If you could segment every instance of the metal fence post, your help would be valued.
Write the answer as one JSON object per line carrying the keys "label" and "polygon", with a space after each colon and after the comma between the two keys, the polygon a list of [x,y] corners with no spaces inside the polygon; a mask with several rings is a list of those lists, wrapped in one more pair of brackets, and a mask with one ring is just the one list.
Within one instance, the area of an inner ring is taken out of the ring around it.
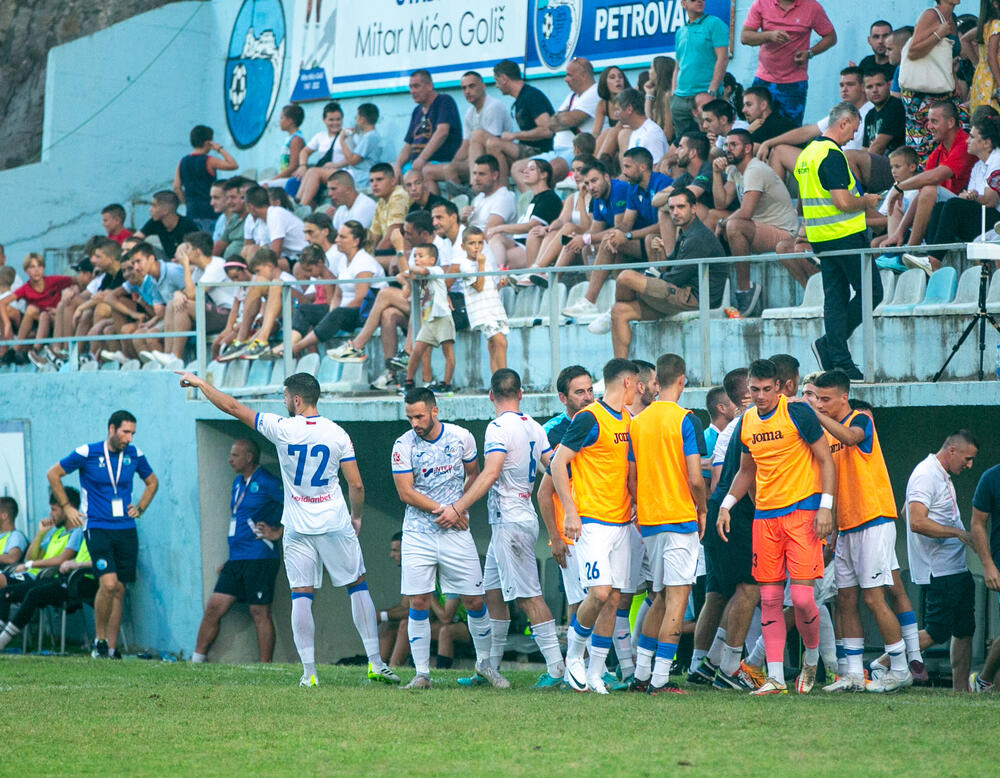
{"label": "metal fence post", "polygon": [[294,360],[292,352],[293,348],[292,343],[292,304],[291,287],[284,283],[281,288],[282,314],[283,358],[285,374],[286,378],[292,374],[294,369]]}
{"label": "metal fence post", "polygon": [[710,299],[710,265],[705,263],[698,263],[698,297],[699,321],[701,352],[701,386],[711,386],[710,317],[709,313]]}
{"label": "metal fence post", "polygon": [[206,376],[208,360],[208,353],[206,335],[206,328],[205,289],[201,284],[195,284],[195,317],[197,372],[198,376],[207,380]]}
{"label": "metal fence post", "polygon": [[866,383],[872,383],[874,379],[874,331],[873,308],[872,255],[869,251],[861,255],[862,326],[864,355],[863,368],[864,379]]}
{"label": "metal fence post", "polygon": [[560,335],[559,331],[560,323],[559,298],[558,292],[559,274],[557,270],[549,275],[549,336],[550,358],[550,391],[557,392],[556,385],[561,366],[559,351],[560,351]]}

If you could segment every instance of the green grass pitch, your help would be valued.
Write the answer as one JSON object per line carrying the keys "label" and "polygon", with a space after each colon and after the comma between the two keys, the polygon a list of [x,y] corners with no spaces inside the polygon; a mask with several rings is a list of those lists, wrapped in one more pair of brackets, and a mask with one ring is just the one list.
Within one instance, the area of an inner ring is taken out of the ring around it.
{"label": "green grass pitch", "polygon": [[[298,666],[240,666],[4,656],[0,661],[5,717],[4,774],[61,775],[452,775],[477,776],[500,775],[836,775],[994,775],[1000,722],[1000,695],[957,695],[947,691],[911,689],[894,695],[824,695],[818,688],[806,699],[793,695],[763,698],[694,688],[689,696],[616,694],[609,697],[530,689],[535,673],[510,672],[513,690],[462,689],[454,682],[460,671],[434,671],[435,689],[419,692],[363,682],[362,668],[319,667],[320,688],[300,690]],[[401,671],[405,683],[413,671]]]}

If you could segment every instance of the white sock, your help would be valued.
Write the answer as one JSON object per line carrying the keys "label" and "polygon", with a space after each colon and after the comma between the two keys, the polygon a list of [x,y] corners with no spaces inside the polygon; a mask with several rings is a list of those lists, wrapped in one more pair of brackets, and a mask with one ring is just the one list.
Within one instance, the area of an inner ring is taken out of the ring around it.
{"label": "white sock", "polygon": [[748,664],[756,667],[760,667],[764,665],[766,657],[763,635],[761,634],[757,639],[747,659]]}
{"label": "white sock", "polygon": [[431,630],[428,610],[419,610],[411,607],[408,615],[407,630],[411,654],[417,674],[424,675],[429,675],[430,670]]}
{"label": "white sock", "polygon": [[570,626],[567,632],[567,652],[566,657],[567,661],[574,659],[582,659],[590,637],[592,633],[592,628],[586,628],[579,624],[575,614],[571,618]]}
{"label": "white sock", "polygon": [[647,594],[638,610],[635,622],[632,628],[631,645],[633,655],[637,655],[639,635],[641,634],[643,622],[653,602],[652,598]]}
{"label": "white sock", "polygon": [[637,681],[645,681],[650,680],[652,673],[652,668],[657,646],[657,641],[653,638],[640,634],[637,647],[637,659],[634,674]]}
{"label": "white sock", "polygon": [[629,620],[630,609],[617,609],[613,633],[613,641],[616,654],[621,670],[621,678],[625,679],[634,674],[635,662],[632,650],[631,631]]}
{"label": "white sock", "polygon": [[0,649],[5,648],[12,640],[12,639],[22,631],[11,622],[9,622],[0,633]]}
{"label": "white sock", "polygon": [[752,652],[758,640],[762,636],[761,619],[761,614],[759,606],[756,606],[744,641],[745,648],[748,654]]}
{"label": "white sock", "polygon": [[783,662],[767,662],[767,676],[782,684],[785,683]]}
{"label": "white sock", "polygon": [[467,611],[467,623],[474,645],[477,664],[483,662],[489,662],[492,646],[492,629],[486,608],[484,604],[479,612]]}
{"label": "white sock", "polygon": [[693,649],[692,654],[689,672],[694,672],[699,665],[702,659],[707,655],[707,651],[700,649]]}
{"label": "white sock", "polygon": [[347,589],[350,598],[352,614],[355,626],[362,640],[365,652],[369,660],[376,669],[380,669],[384,664],[380,655],[377,628],[377,617],[374,605],[366,581]]}
{"label": "white sock", "polygon": [[304,676],[315,675],[314,641],[315,627],[311,610],[313,598],[313,593],[292,592],[291,623],[292,623],[293,639],[303,667]]}
{"label": "white sock", "polygon": [[896,615],[900,625],[902,637],[905,643],[906,647],[907,660],[923,662],[922,653],[919,644],[919,630],[913,610]]}
{"label": "white sock", "polygon": [[905,641],[901,640],[893,644],[886,644],[885,650],[889,657],[891,671],[897,673],[903,673],[908,670],[906,653],[905,652]]}
{"label": "white sock", "polygon": [[803,664],[810,666],[814,666],[818,665],[819,657],[819,646],[811,648],[804,648],[803,657]]}
{"label": "white sock", "polygon": [[843,642],[845,655],[846,673],[850,675],[863,675],[863,662],[864,638],[850,638],[844,637]]}
{"label": "white sock", "polygon": [[669,681],[669,675],[676,652],[677,644],[658,642],[657,645],[655,661],[651,678],[651,684],[654,686],[662,686]]}
{"label": "white sock", "polygon": [[716,632],[713,642],[707,654],[707,658],[713,665],[718,666],[721,661],[722,652],[726,637],[726,630],[720,626]]}
{"label": "white sock", "polygon": [[831,672],[837,666],[836,643],[836,639],[832,620],[829,609],[824,603],[818,605],[820,621],[820,637],[819,652],[823,659],[825,667]]}
{"label": "white sock", "polygon": [[596,685],[602,682],[601,679],[606,670],[606,660],[612,645],[612,641],[610,636],[605,636],[594,633],[591,637],[590,654],[587,671],[588,683],[592,682]]}
{"label": "white sock", "polygon": [[556,678],[561,677],[565,670],[561,650],[556,632],[554,618],[536,625],[532,625],[531,629],[534,640],[546,662],[548,672],[551,677]]}
{"label": "white sock", "polygon": [[490,657],[491,662],[495,668],[499,669],[504,652],[510,624],[510,620],[492,619],[491,617],[490,622],[492,631]]}
{"label": "white sock", "polygon": [[[193,652],[191,659],[191,663],[205,663],[207,658],[208,657],[204,654],[196,652]],[[2,636],[0,636],[0,643],[2,643]]]}
{"label": "white sock", "polygon": [[725,674],[731,676],[735,674],[738,670],[742,656],[743,646],[741,645],[735,647],[724,644],[720,666],[721,671]]}

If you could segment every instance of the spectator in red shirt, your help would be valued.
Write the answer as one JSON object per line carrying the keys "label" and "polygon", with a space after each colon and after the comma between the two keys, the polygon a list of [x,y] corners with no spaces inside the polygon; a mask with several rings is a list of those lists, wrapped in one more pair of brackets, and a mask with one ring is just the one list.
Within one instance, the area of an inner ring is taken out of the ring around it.
{"label": "spectator in red shirt", "polygon": [[126,217],[126,212],[123,206],[117,203],[113,203],[105,207],[101,210],[101,219],[108,238],[120,245],[127,239],[134,234],[124,227],[124,221]]}
{"label": "spectator in red shirt", "polygon": [[[13,294],[0,301],[0,323],[4,339],[14,339],[13,326],[7,310],[8,306],[17,299],[22,299],[27,303],[16,337],[20,340],[27,340],[37,325],[37,338],[44,338],[48,336],[52,321],[51,316],[60,301],[62,291],[73,284],[73,278],[66,276],[44,276],[45,266],[43,256],[33,252],[27,255],[23,263],[23,268],[29,279],[27,283],[15,289]],[[28,364],[28,346],[18,346],[4,357],[9,363]],[[34,350],[38,351],[39,347],[35,345]]]}
{"label": "spectator in red shirt", "polygon": [[912,224],[908,245],[917,246],[923,241],[933,208],[938,200],[940,190],[947,190],[947,196],[956,195],[967,188],[971,171],[977,160],[968,150],[968,134],[960,127],[957,108],[951,101],[940,101],[931,107],[928,114],[927,126],[936,144],[927,161],[924,171],[894,185],[888,197],[889,213],[902,198],[904,190],[920,190],[909,207],[913,210]]}

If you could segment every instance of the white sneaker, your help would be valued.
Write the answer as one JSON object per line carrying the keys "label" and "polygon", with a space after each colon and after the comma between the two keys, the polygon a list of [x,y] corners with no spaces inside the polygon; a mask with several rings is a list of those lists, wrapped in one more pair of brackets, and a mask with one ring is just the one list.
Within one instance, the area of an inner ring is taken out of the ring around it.
{"label": "white sneaker", "polygon": [[393,381],[393,372],[389,370],[386,370],[373,381],[370,385],[373,390],[385,391],[389,389],[390,385]]}
{"label": "white sneaker", "polygon": [[327,350],[326,355],[330,358],[335,360],[343,356],[345,356],[351,353],[355,350],[350,340],[348,340],[338,346]]}
{"label": "white sneaker", "polygon": [[488,661],[476,663],[476,671],[480,676],[484,678],[492,685],[497,688],[504,689],[510,688],[510,682]]}
{"label": "white sneaker", "polygon": [[178,358],[172,354],[155,350],[151,352],[151,354],[154,360],[165,367],[172,365]]}
{"label": "white sneaker", "polygon": [[876,660],[869,665],[869,678],[872,680],[882,680],[890,669]]}
{"label": "white sneaker", "polygon": [[598,315],[599,316],[588,325],[588,330],[591,334],[600,335],[607,334],[611,328],[611,315],[609,311]]}
{"label": "white sneaker", "polygon": [[929,257],[925,256],[920,256],[908,253],[902,254],[902,261],[904,265],[910,268],[917,268],[923,270],[929,277],[933,271]]}
{"label": "white sneaker", "polygon": [[823,687],[823,691],[832,693],[841,692],[851,693],[854,692],[864,692],[866,687],[863,675],[849,675],[845,674],[832,683]]}
{"label": "white sneaker", "polygon": [[123,365],[130,360],[125,356],[123,352],[119,351],[114,351],[102,350],[100,353],[100,358],[106,361],[116,362],[121,365]]}
{"label": "white sneaker", "polygon": [[151,351],[139,351],[138,355],[141,362],[143,364],[156,361]]}
{"label": "white sneaker", "polygon": [[907,668],[903,673],[888,671],[881,679],[869,681],[865,687],[867,692],[880,693],[890,693],[906,687],[912,685],[912,676]]}
{"label": "white sneaker", "polygon": [[575,659],[567,659],[565,673],[563,679],[569,688],[578,692],[587,692],[587,687],[586,668],[583,660],[579,658]]}
{"label": "white sneaker", "polygon": [[577,316],[595,314],[599,313],[599,309],[596,305],[585,298],[582,298],[573,305],[562,309],[561,313],[568,317],[573,317]]}
{"label": "white sneaker", "polygon": [[601,677],[592,678],[588,677],[587,682],[587,691],[593,693],[605,695],[609,695],[610,693],[604,681]]}

